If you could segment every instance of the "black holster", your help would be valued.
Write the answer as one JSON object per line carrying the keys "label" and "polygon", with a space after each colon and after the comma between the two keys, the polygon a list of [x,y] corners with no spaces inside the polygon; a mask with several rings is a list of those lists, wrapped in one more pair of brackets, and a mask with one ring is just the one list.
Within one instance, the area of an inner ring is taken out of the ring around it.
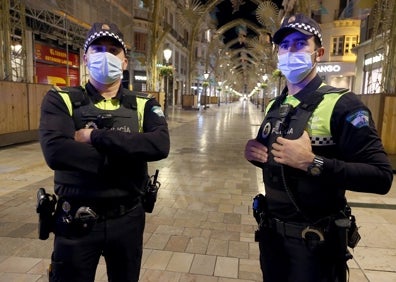
{"label": "black holster", "polygon": [[157,179],[158,179],[159,170],[157,169],[154,175],[150,177],[146,186],[144,193],[142,204],[144,208],[147,213],[152,213],[155,203],[157,199],[157,194],[161,184]]}
{"label": "black holster", "polygon": [[268,227],[268,219],[267,204],[266,199],[264,195],[260,193],[256,195],[253,199],[252,207],[253,213],[254,219],[255,217],[257,224],[258,222],[258,228],[255,232],[255,241],[258,242],[260,237],[261,232],[263,228]]}
{"label": "black holster", "polygon": [[340,218],[335,220],[335,225],[337,229],[339,246],[339,250],[338,254],[339,258],[338,273],[338,281],[343,282],[347,281],[348,268],[346,263],[348,260],[353,258],[352,254],[349,252],[348,247],[353,248],[357,245],[361,238],[357,228],[355,216],[351,214],[351,210],[348,204],[342,214],[346,217]]}
{"label": "black holster", "polygon": [[44,240],[48,239],[50,232],[54,232],[54,216],[55,208],[57,201],[56,197],[53,193],[52,195],[47,193],[44,188],[39,188],[37,195],[37,202],[36,211],[39,215],[39,222],[38,231],[39,239]]}

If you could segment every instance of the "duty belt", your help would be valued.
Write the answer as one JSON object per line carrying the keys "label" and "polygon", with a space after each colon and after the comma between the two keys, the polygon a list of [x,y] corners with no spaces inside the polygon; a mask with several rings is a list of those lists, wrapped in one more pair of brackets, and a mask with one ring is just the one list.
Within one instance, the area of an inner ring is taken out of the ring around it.
{"label": "duty belt", "polygon": [[324,229],[317,227],[313,227],[306,224],[288,223],[275,218],[269,220],[269,227],[274,231],[280,235],[284,237],[290,237],[299,239],[312,240],[323,241],[325,240],[324,235]]}
{"label": "duty belt", "polygon": [[131,197],[116,199],[112,199],[96,201],[91,200],[89,201],[84,201],[62,197],[59,202],[61,208],[64,212],[77,215],[77,211],[89,211],[94,213],[98,220],[103,220],[118,217],[123,215],[135,208],[140,202],[140,198],[129,198]]}

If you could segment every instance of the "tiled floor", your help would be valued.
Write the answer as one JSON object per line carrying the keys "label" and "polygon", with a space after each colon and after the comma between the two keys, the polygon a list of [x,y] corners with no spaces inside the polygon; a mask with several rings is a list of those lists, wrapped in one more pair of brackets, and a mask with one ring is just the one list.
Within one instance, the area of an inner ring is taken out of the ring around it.
{"label": "tiled floor", "polygon": [[[162,184],[153,214],[148,214],[144,238],[144,251],[141,276],[141,281],[203,281],[207,282],[262,281],[258,260],[258,247],[252,238],[256,225],[250,210],[252,197],[261,190],[259,171],[242,158],[245,142],[256,134],[262,118],[262,112],[251,103],[236,103],[212,107],[201,111],[169,110],[169,121],[171,140],[171,153],[167,159],[150,164],[150,171],[160,168],[159,180]],[[52,244],[52,235],[48,241],[37,240],[37,216],[35,212],[36,191],[40,186],[52,190],[52,174],[43,161],[39,145],[35,143],[0,148],[0,282],[27,281],[48,281],[46,275]],[[382,196],[367,194],[349,193],[349,197],[363,238],[353,253],[354,259],[349,263],[351,270],[351,282],[372,281],[396,281],[396,183],[388,195]],[[102,259],[96,274],[97,281],[107,281],[105,265]]]}

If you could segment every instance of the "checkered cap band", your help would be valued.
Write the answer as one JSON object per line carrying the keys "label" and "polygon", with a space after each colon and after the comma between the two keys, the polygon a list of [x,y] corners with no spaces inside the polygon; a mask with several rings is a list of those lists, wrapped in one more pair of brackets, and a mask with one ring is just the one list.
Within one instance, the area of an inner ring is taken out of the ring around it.
{"label": "checkered cap band", "polygon": [[110,37],[114,39],[118,42],[119,42],[123,49],[124,49],[125,53],[127,53],[127,48],[125,43],[122,37],[122,33],[118,30],[118,28],[113,25],[107,25],[105,24],[103,25],[110,29],[108,30],[104,29],[100,29],[99,25],[102,25],[96,23],[91,30],[90,30],[85,42],[84,47],[84,53],[86,53],[88,49],[92,42],[99,38],[104,37]]}
{"label": "checkered cap band", "polygon": [[322,36],[321,34],[316,28],[304,23],[292,23],[288,25],[287,26],[287,27],[302,30],[304,30],[318,37],[321,43],[322,43]]}
{"label": "checkered cap band", "polygon": [[276,44],[280,44],[284,37],[293,32],[296,31],[303,33],[303,34],[315,36],[319,39],[321,45],[322,43],[322,37],[320,25],[313,19],[302,14],[297,14],[284,19],[279,30],[274,33],[273,38],[273,42]]}

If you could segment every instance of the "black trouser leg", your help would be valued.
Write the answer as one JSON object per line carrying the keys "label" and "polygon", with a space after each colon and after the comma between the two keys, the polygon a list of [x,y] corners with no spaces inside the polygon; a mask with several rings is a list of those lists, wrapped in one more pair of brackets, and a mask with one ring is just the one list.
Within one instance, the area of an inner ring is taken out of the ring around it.
{"label": "black trouser leg", "polygon": [[54,248],[51,264],[50,282],[94,282],[97,267],[101,254],[105,257],[107,268],[108,279],[112,282],[134,282],[139,280],[142,254],[143,234],[145,222],[145,212],[140,204],[124,215],[117,218],[99,221],[94,224],[91,231],[84,235],[73,236],[73,230],[67,230],[68,225],[58,221],[59,228],[68,236],[62,236],[60,230],[55,237]]}
{"label": "black trouser leg", "polygon": [[135,209],[122,217],[107,222],[106,231],[106,240],[103,254],[106,260],[108,279],[112,282],[134,282],[139,280],[139,278],[143,248],[143,235],[145,223],[145,213],[141,205],[138,205]]}
{"label": "black trouser leg", "polygon": [[61,236],[55,236],[54,249],[52,256],[50,277],[49,281],[54,282],[94,282],[96,270],[100,257],[101,253],[100,243],[103,238],[101,232],[96,232],[94,231],[87,235],[79,238],[68,238]]}
{"label": "black trouser leg", "polygon": [[274,233],[270,230],[265,230],[262,235],[260,242],[260,261],[264,282],[333,282],[337,281],[336,269],[337,261],[337,247],[328,240],[325,244],[315,245],[309,245],[302,239],[287,237]]}

